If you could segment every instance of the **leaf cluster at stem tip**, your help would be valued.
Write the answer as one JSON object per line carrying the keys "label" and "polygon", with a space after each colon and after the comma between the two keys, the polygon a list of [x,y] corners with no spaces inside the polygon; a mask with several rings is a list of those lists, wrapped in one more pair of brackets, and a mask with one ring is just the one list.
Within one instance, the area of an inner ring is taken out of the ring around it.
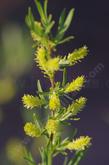
{"label": "leaf cluster at stem tip", "polygon": [[55,36],[53,36],[52,31],[53,26],[54,28],[55,22],[53,19],[52,14],[48,14],[47,9],[48,0],[45,0],[43,7],[39,0],[35,0],[35,3],[37,7],[40,17],[40,22],[35,20],[34,16],[33,15],[31,7],[29,7],[27,16],[26,17],[26,22],[28,26],[29,27],[34,41],[37,41],[37,44],[34,46],[38,45],[45,46],[45,47],[51,49],[49,48],[54,49],[57,45],[62,44],[69,41],[75,37],[73,36],[71,36],[65,37],[65,34],[69,27],[71,23],[74,16],[74,8],[72,8],[69,12],[67,16],[66,14],[66,10],[64,9],[61,14],[59,18],[58,26],[56,32]]}

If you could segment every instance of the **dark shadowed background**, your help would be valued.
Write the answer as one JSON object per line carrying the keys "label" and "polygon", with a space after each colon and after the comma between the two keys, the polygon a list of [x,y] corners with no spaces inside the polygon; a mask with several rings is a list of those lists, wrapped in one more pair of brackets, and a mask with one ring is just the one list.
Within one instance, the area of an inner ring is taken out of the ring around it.
{"label": "dark shadowed background", "polygon": [[[93,144],[88,153],[86,157],[81,163],[81,165],[109,165],[109,69],[108,71],[109,59],[109,1],[107,0],[49,0],[49,12],[52,13],[55,20],[58,20],[58,17],[62,9],[65,8],[68,10],[72,7],[76,8],[75,13],[75,17],[69,30],[66,35],[73,34],[76,39],[58,48],[59,53],[65,55],[69,52],[71,52],[74,48],[78,48],[84,45],[88,46],[90,51],[88,57],[81,63],[70,69],[69,70],[68,78],[71,82],[71,80],[78,75],[85,74],[87,81],[86,87],[81,91],[81,95],[88,97],[88,103],[84,110],[80,115],[81,119],[79,122],[75,121],[74,126],[78,128],[79,132],[78,135],[90,135],[93,139]],[[44,79],[42,75],[39,70],[35,66],[34,60],[34,55],[31,49],[31,40],[28,29],[25,24],[25,16],[27,12],[28,6],[32,6],[34,14],[38,20],[39,17],[37,11],[34,4],[33,0],[4,0],[0,2],[0,154],[0,165],[17,165],[17,159],[19,154],[19,150],[14,148],[15,149],[11,152],[9,147],[14,146],[13,142],[14,140],[15,144],[19,144],[18,138],[25,144],[30,143],[30,139],[26,138],[23,131],[23,125],[25,116],[23,106],[21,100],[21,98],[25,92],[26,93],[35,94],[36,86],[36,80],[41,79],[42,84],[43,88],[47,90],[50,84],[49,84],[48,80]],[[61,165],[60,159],[58,157],[53,165]],[[12,155],[17,151],[17,157],[15,154],[16,163]],[[60,74],[57,75],[57,80],[60,80]],[[24,165],[22,160],[19,165]]]}

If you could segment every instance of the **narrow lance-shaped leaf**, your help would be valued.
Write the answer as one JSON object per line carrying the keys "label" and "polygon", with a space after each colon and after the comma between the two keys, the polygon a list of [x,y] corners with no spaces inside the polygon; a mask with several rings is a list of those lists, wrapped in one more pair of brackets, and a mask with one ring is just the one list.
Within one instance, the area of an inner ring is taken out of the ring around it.
{"label": "narrow lance-shaped leaf", "polygon": [[55,23],[53,20],[47,27],[45,33],[45,34],[49,34],[51,30]]}
{"label": "narrow lance-shaped leaf", "polygon": [[41,18],[41,20],[45,22],[45,16],[42,5],[41,4],[39,0],[35,0],[35,3],[36,5]]}
{"label": "narrow lance-shaped leaf", "polygon": [[37,87],[39,95],[40,98],[45,101],[45,99],[44,95],[42,95],[43,92],[42,87],[39,79],[37,82]]}
{"label": "narrow lance-shaped leaf", "polygon": [[41,133],[41,127],[39,122],[39,118],[38,118],[37,114],[33,113],[33,120],[34,122],[37,126]]}
{"label": "narrow lance-shaped leaf", "polygon": [[69,27],[73,18],[75,9],[73,9],[75,8],[71,9],[68,15],[64,24],[65,28],[65,32]]}
{"label": "narrow lance-shaped leaf", "polygon": [[64,9],[61,14],[59,19],[59,23],[58,30],[59,30],[63,27],[65,19],[66,11],[65,9]]}
{"label": "narrow lance-shaped leaf", "polygon": [[79,165],[80,161],[85,157],[87,150],[87,149],[83,151],[77,151],[74,156],[75,157],[71,159],[67,165]]}
{"label": "narrow lance-shaped leaf", "polygon": [[65,11],[64,9],[60,17],[59,21],[58,32],[55,38],[55,43],[58,44],[59,44],[59,40],[60,42],[64,36],[65,33],[69,27],[73,18],[74,14],[74,9],[71,9],[66,19],[65,18]]}
{"label": "narrow lance-shaped leaf", "polygon": [[49,14],[48,19],[48,25],[51,21],[52,19],[52,14]]}
{"label": "narrow lance-shaped leaf", "polygon": [[48,0],[45,0],[44,3],[44,12],[47,20],[47,8]]}
{"label": "narrow lance-shaped leaf", "polygon": [[30,7],[28,9],[28,15],[26,16],[26,20],[25,20],[27,24],[31,31],[35,33],[37,35],[42,36],[44,32],[42,27],[41,26],[39,22],[35,21],[35,19],[32,13],[32,11]]}
{"label": "narrow lance-shaped leaf", "polygon": [[34,28],[34,18],[32,12],[31,7],[28,8],[28,13],[25,20],[27,24],[31,30]]}
{"label": "narrow lance-shaped leaf", "polygon": [[26,160],[28,165],[36,165],[36,164],[32,156],[32,154],[25,149],[25,155],[24,159]]}
{"label": "narrow lance-shaped leaf", "polygon": [[68,42],[73,39],[74,39],[74,36],[71,36],[67,37],[60,41],[58,44],[62,44],[66,42]]}

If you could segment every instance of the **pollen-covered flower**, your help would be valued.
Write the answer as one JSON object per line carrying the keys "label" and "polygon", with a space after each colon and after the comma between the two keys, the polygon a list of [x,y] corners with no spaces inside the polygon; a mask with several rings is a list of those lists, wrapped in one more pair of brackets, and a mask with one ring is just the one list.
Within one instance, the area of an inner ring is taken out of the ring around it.
{"label": "pollen-covered flower", "polygon": [[58,96],[54,93],[55,94],[53,94],[50,96],[49,105],[50,110],[54,111],[59,108],[60,108],[60,100]]}
{"label": "pollen-covered flower", "polygon": [[40,68],[41,69],[45,71],[46,69],[46,61],[47,63],[46,57],[47,53],[45,48],[44,47],[40,47],[37,49],[35,61],[37,62]]}
{"label": "pollen-covered flower", "polygon": [[73,140],[73,141],[68,143],[67,148],[67,149],[72,150],[83,150],[91,145],[91,138],[88,136],[81,136],[81,137],[75,140]]}
{"label": "pollen-covered flower", "polygon": [[50,134],[55,134],[57,132],[59,124],[59,121],[53,119],[49,119],[46,125],[46,129],[49,135]]}
{"label": "pollen-covered flower", "polygon": [[85,81],[84,76],[80,76],[78,77],[70,83],[66,85],[64,92],[67,93],[69,93],[75,91],[79,91],[82,87],[83,86]]}
{"label": "pollen-covered flower", "polygon": [[69,66],[73,66],[75,64],[79,62],[81,62],[82,58],[83,60],[86,55],[87,57],[88,51],[88,50],[87,46],[84,46],[78,49],[75,49],[73,52],[68,54],[68,56],[64,56],[63,59],[62,57],[59,63],[61,68]]}
{"label": "pollen-covered flower", "polygon": [[68,61],[70,65],[73,65],[79,61],[81,61],[86,55],[87,57],[88,52],[88,48],[85,46],[83,46],[83,47],[75,50],[74,52],[70,53],[69,54],[67,58],[67,62]]}
{"label": "pollen-covered flower", "polygon": [[45,74],[46,74],[50,77],[52,77],[55,71],[57,71],[59,68],[59,57],[52,58],[51,59],[47,53],[46,49],[44,47],[40,47],[40,49],[39,47],[36,53],[36,59],[35,59],[39,66],[41,70],[43,70]]}
{"label": "pollen-covered flower", "polygon": [[39,137],[41,132],[40,131],[40,130],[36,125],[31,122],[29,122],[25,124],[24,129],[26,135],[33,137]]}
{"label": "pollen-covered flower", "polygon": [[42,100],[41,100],[36,96],[28,95],[24,95],[22,98],[22,100],[25,108],[26,107],[28,110],[30,108],[31,109],[35,107],[39,107],[43,104]]}
{"label": "pollen-covered flower", "polygon": [[73,117],[74,116],[78,114],[84,107],[86,103],[87,99],[84,97],[80,97],[80,98],[75,100],[71,105],[69,105],[67,110],[71,112],[72,112]]}

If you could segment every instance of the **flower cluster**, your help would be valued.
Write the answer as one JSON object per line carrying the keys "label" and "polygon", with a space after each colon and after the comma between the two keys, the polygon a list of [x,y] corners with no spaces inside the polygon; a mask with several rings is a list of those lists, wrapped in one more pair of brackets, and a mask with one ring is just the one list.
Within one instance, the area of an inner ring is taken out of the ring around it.
{"label": "flower cluster", "polygon": [[91,138],[88,136],[83,137],[85,136],[81,136],[81,137],[77,139],[72,141],[73,142],[69,142],[66,148],[70,150],[84,150],[88,147],[90,146],[91,142]]}
{"label": "flower cluster", "polygon": [[53,119],[49,119],[46,125],[46,129],[49,135],[54,134],[57,132],[59,125],[59,121]]}
{"label": "flower cluster", "polygon": [[77,78],[70,83],[67,84],[65,88],[65,91],[63,92],[68,93],[76,91],[79,91],[83,86],[85,81],[84,76],[81,76]]}
{"label": "flower cluster", "polygon": [[62,68],[66,66],[72,66],[77,63],[80,62],[81,62],[82,59],[86,56],[87,56],[88,52],[88,48],[85,46],[84,46],[80,48],[75,50],[71,53],[69,53],[66,57],[65,55],[63,59],[62,57],[59,64],[60,64],[60,68],[61,66]]}
{"label": "flower cluster", "polygon": [[[32,117],[33,122],[27,122],[24,127],[25,134],[33,138],[41,137],[41,136],[45,137],[45,146],[40,148],[41,160],[39,164],[48,165],[52,165],[52,161],[53,157],[54,157],[60,153],[67,156],[67,150],[82,151],[87,149],[91,144],[91,138],[88,136],[82,136],[76,139],[74,133],[72,136],[72,142],[68,136],[63,140],[62,132],[65,132],[65,124],[69,125],[72,121],[79,119],[76,117],[81,110],[85,107],[87,99],[85,97],[75,98],[71,98],[70,93],[73,92],[79,92],[85,84],[85,77],[82,75],[73,80],[69,84],[67,77],[67,68],[70,67],[79,62],[85,57],[87,56],[88,52],[88,47],[84,46],[78,49],[76,49],[71,53],[65,56],[59,56],[56,50],[57,46],[61,44],[69,41],[75,37],[71,36],[65,37],[65,34],[70,25],[74,15],[74,9],[70,10],[67,16],[64,9],[62,13],[61,13],[58,24],[56,35],[51,33],[55,22],[51,14],[48,14],[47,9],[48,0],[43,0],[43,7],[40,0],[35,0],[36,5],[40,16],[40,22],[36,21],[33,15],[31,8],[29,8],[28,13],[26,17],[26,22],[29,28],[34,42],[33,42],[35,50],[35,62],[41,70],[45,77],[49,79],[51,85],[48,90],[49,91],[44,91],[41,84],[38,79],[37,86],[37,91],[36,96],[31,95],[27,94],[22,97],[22,101],[26,109],[31,109],[30,113],[32,113],[33,119]],[[76,155],[78,153],[77,151],[72,159],[64,162],[65,165],[78,164],[81,158]],[[62,72],[63,77],[62,81],[58,82],[56,76],[56,71]],[[29,152],[26,159],[32,164],[36,164]],[[72,100],[71,104],[65,104],[68,103],[69,99]],[[74,162],[78,159],[78,163]],[[43,116],[43,119],[40,118]],[[72,131],[75,133],[75,130]]]}
{"label": "flower cluster", "polygon": [[80,98],[75,100],[70,106],[69,104],[68,110],[70,110],[71,111],[73,116],[77,115],[84,107],[86,104],[87,99],[84,97],[80,97]]}
{"label": "flower cluster", "polygon": [[40,107],[43,103],[41,99],[40,99],[36,96],[28,95],[24,95],[22,98],[23,103],[25,108],[30,109],[34,108],[35,107]]}
{"label": "flower cluster", "polygon": [[50,78],[53,77],[53,76],[55,72],[55,71],[59,70],[59,57],[51,58],[50,57],[49,52],[47,52],[47,50],[43,47],[39,47],[36,52],[36,56],[35,60],[38,64],[38,66],[39,66],[41,70],[43,70],[45,74],[49,76]]}
{"label": "flower cluster", "polygon": [[29,123],[26,123],[24,127],[24,132],[25,130],[26,135],[33,137],[37,137],[40,136],[40,132],[41,133],[39,128],[34,124],[31,122],[27,122]]}
{"label": "flower cluster", "polygon": [[60,100],[58,96],[54,93],[54,95],[53,93],[50,97],[49,106],[50,110],[55,111],[55,110],[60,108]]}

